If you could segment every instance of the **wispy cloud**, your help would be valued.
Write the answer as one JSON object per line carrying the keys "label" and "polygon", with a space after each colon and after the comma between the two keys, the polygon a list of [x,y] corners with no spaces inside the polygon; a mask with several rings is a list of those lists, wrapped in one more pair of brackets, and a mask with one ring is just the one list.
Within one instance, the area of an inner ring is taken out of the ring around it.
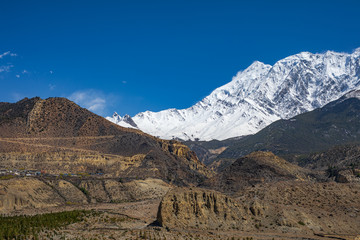
{"label": "wispy cloud", "polygon": [[13,53],[12,53],[9,51],[6,52],[2,54],[0,54],[0,59],[4,58],[6,56],[17,56],[17,54]]}
{"label": "wispy cloud", "polygon": [[14,65],[3,65],[5,66],[0,66],[0,73],[3,72],[9,72],[10,70],[13,66]]}
{"label": "wispy cloud", "polygon": [[107,97],[100,91],[98,91],[93,89],[89,89],[87,90],[83,90],[77,91],[71,94],[68,98],[81,106],[86,108],[91,111],[100,115],[104,115],[106,113],[107,101]]}
{"label": "wispy cloud", "polygon": [[10,69],[14,67],[15,66],[10,63],[5,63],[3,62],[6,56],[17,56],[17,54],[13,53],[10,52],[10,51],[6,51],[8,52],[5,52],[1,54],[0,53],[0,58],[2,61],[0,63],[1,64],[0,67],[0,73],[5,72],[10,72]]}

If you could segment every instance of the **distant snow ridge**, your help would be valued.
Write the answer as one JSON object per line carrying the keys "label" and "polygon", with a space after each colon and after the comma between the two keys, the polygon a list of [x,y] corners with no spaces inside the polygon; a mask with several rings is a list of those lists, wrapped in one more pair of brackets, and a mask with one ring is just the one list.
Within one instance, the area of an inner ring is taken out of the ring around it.
{"label": "distant snow ridge", "polygon": [[[115,113],[112,117],[107,117],[107,119],[120,125],[126,127],[138,128],[147,133],[166,139],[178,138],[186,140],[191,139],[209,140],[216,139],[221,140],[255,133],[278,119],[287,119],[299,114],[321,107],[350,91],[360,88],[360,47],[351,54],[329,51],[323,54],[315,54],[304,52],[282,59],[272,66],[256,61],[246,69],[237,73],[230,83],[216,89],[208,96],[190,108],[184,109],[170,109],[158,112],[147,111],[139,113],[132,118],[128,116],[122,118]],[[134,124],[129,123],[130,118]]]}

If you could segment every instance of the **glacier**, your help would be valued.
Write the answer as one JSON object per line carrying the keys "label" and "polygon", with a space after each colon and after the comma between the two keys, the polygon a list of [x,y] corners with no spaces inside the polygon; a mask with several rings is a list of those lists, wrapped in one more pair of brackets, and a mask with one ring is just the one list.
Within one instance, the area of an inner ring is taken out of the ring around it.
{"label": "glacier", "polygon": [[222,140],[256,133],[278,119],[288,119],[305,112],[321,107],[330,102],[337,99],[348,92],[359,88],[360,82],[360,47],[352,53],[341,53],[330,51],[323,53],[316,53],[304,52],[290,56],[276,62],[273,66],[256,61],[243,71],[239,71],[230,82],[214,90],[211,94],[187,109],[169,109],[158,112],[147,111],[139,113],[132,117],[128,116],[121,117],[116,113],[107,119],[123,127],[137,128],[152,135],[165,139],[200,140]]}

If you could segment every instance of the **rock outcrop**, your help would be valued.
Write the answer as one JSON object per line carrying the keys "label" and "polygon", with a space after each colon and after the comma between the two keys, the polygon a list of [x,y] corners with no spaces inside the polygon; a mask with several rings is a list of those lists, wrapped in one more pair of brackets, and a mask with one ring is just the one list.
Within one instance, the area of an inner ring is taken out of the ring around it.
{"label": "rock outcrop", "polygon": [[232,229],[239,228],[244,220],[245,210],[241,209],[237,202],[230,197],[215,191],[200,189],[185,189],[177,188],[166,194],[159,206],[157,221],[163,226],[168,228],[187,229],[191,228],[202,229]]}

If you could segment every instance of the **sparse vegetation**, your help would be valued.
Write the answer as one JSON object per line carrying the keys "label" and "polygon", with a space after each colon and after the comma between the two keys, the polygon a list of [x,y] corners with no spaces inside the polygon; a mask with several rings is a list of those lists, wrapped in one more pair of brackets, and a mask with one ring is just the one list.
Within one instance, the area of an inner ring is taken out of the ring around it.
{"label": "sparse vegetation", "polygon": [[0,216],[0,239],[27,239],[31,238],[35,239],[39,239],[39,232],[46,230],[53,230],[59,229],[69,224],[77,222],[82,221],[86,215],[90,214],[90,211],[76,210],[72,211],[53,213],[44,214],[32,216]]}
{"label": "sparse vegetation", "polygon": [[301,221],[299,221],[298,224],[304,226],[305,226],[305,223]]}
{"label": "sparse vegetation", "polygon": [[79,187],[80,190],[87,196],[89,196],[89,194],[88,190],[83,187]]}

